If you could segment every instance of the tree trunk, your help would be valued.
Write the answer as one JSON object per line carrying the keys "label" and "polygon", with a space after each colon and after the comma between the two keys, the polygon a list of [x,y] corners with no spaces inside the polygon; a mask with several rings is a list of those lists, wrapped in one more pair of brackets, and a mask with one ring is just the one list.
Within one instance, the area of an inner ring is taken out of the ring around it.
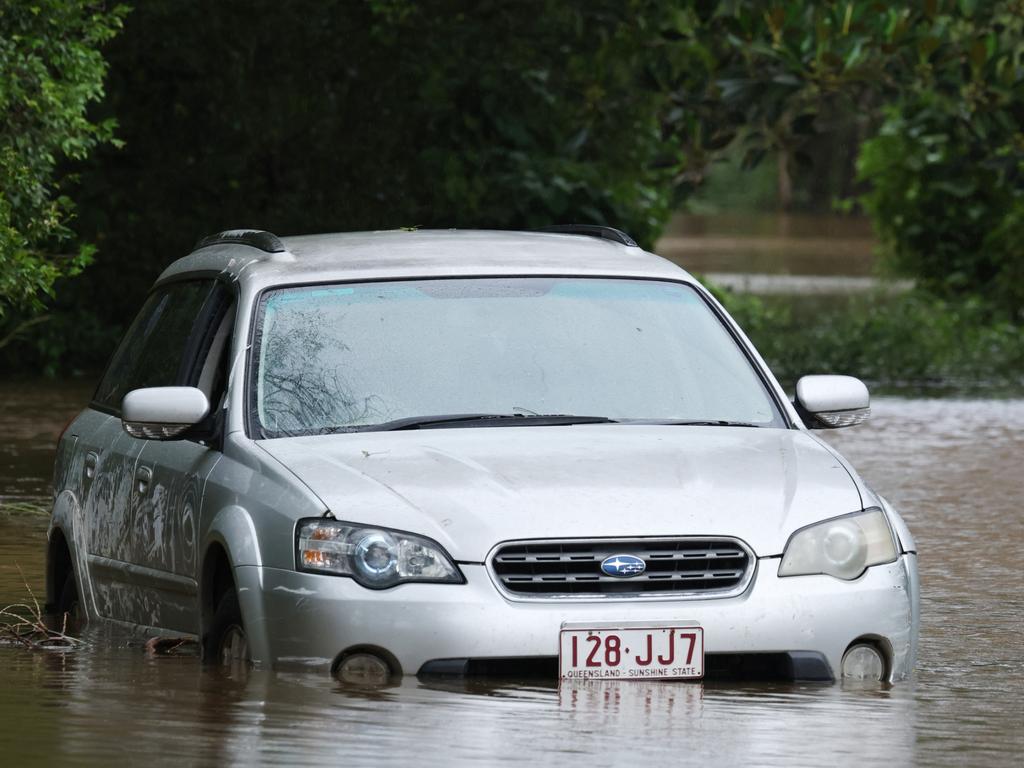
{"label": "tree trunk", "polygon": [[776,155],[777,161],[777,203],[780,210],[787,211],[791,208],[793,195],[792,180],[790,172],[790,150],[785,147],[780,147]]}

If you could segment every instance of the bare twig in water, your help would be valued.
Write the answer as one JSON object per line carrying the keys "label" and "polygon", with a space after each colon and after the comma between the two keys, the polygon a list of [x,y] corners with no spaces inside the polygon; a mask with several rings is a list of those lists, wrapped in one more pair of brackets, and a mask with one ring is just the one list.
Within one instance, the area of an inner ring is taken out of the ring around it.
{"label": "bare twig in water", "polygon": [[82,641],[67,633],[68,614],[62,615],[60,629],[51,628],[47,624],[41,607],[19,566],[18,569],[32,603],[16,603],[0,608],[0,644],[10,644],[19,645],[32,650],[71,650],[80,646]]}

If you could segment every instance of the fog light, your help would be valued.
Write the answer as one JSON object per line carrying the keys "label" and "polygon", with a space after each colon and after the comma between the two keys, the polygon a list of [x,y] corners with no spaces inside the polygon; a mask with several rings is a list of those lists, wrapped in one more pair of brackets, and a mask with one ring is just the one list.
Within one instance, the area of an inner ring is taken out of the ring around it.
{"label": "fog light", "polygon": [[882,681],[885,671],[885,663],[881,653],[876,647],[866,644],[857,644],[847,650],[842,660],[842,675],[844,679],[868,681]]}
{"label": "fog light", "polygon": [[392,674],[389,665],[380,657],[367,653],[355,653],[343,659],[338,668],[336,674],[339,680],[346,683],[365,686],[379,686],[388,683]]}

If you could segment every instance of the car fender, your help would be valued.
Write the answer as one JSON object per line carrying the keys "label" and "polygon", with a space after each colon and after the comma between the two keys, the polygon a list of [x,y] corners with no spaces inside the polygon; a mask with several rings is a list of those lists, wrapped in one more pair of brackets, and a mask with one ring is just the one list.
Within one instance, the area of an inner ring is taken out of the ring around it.
{"label": "car fender", "polygon": [[[202,550],[204,563],[213,544],[219,544],[226,552],[231,569],[242,618],[249,644],[251,658],[255,666],[260,667],[269,657],[269,640],[265,628],[262,588],[262,562],[256,526],[248,510],[238,505],[231,505],[218,511],[211,522],[204,538]],[[204,585],[200,584],[200,593],[204,594]]]}
{"label": "car fender", "polygon": [[888,500],[881,496],[876,494],[879,501],[897,537],[901,553],[917,554],[916,542],[908,526],[901,516],[889,502]]}
{"label": "car fender", "polygon": [[205,536],[202,549],[204,560],[211,546],[216,543],[221,545],[227,553],[232,568],[244,565],[262,566],[258,537],[255,524],[247,509],[237,505],[231,505],[218,511],[211,522]]}

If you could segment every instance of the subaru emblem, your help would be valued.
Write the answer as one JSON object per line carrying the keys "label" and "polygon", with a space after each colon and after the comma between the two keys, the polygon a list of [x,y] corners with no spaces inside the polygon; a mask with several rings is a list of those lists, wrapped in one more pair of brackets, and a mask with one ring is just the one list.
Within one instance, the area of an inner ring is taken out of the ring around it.
{"label": "subaru emblem", "polygon": [[628,578],[636,576],[642,573],[646,570],[646,564],[644,560],[638,557],[627,554],[617,554],[604,559],[601,563],[601,568],[602,572],[608,575],[617,577]]}

